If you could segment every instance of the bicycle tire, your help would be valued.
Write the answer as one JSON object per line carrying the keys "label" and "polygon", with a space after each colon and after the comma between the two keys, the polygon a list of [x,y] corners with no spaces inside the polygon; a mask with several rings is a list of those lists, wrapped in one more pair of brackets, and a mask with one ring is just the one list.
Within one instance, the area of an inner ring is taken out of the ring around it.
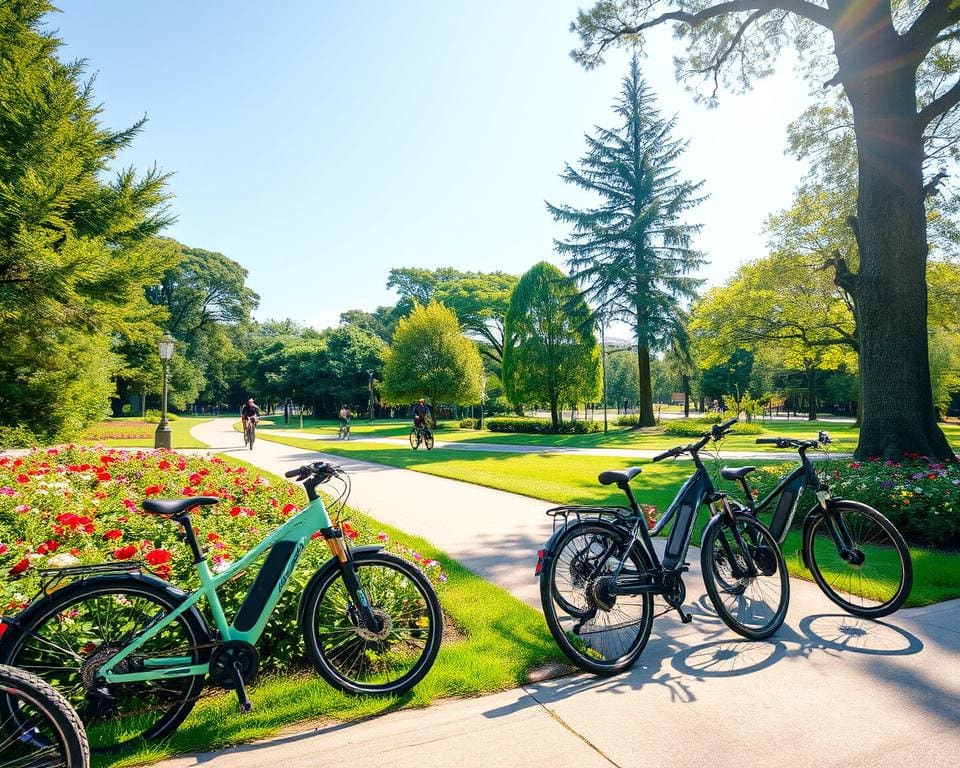
{"label": "bicycle tire", "polygon": [[[703,578],[707,593],[718,614],[726,625],[742,636],[755,640],[767,638],[778,630],[786,617],[789,601],[789,578],[784,558],[778,543],[768,529],[750,514],[736,513],[732,517],[738,532],[759,572],[752,576],[746,573],[746,562],[731,528],[731,521],[725,516],[714,518],[704,531],[701,546],[701,562]],[[723,579],[716,579],[717,548],[725,553],[730,571]],[[775,604],[772,608],[767,604],[772,598]]]}
{"label": "bicycle tire", "polygon": [[[580,668],[598,675],[612,675],[629,668],[634,664],[647,644],[653,623],[653,597],[651,593],[623,596],[604,595],[604,588],[609,585],[609,576],[601,576],[617,566],[629,539],[626,534],[612,527],[592,522],[573,524],[561,537],[553,551],[545,555],[540,578],[541,605],[550,631],[556,643],[568,658]],[[579,537],[599,546],[593,568],[580,585],[570,581],[571,593],[577,592],[576,598],[571,594],[565,597],[565,604],[574,606],[575,610],[564,617],[557,613],[558,569],[567,567],[558,554],[567,551],[582,551],[579,545],[570,541]],[[621,577],[636,578],[653,568],[647,555],[635,542],[631,542],[628,556],[636,571],[621,571]],[[611,617],[619,622],[611,625]]]}
{"label": "bicycle tire", "polygon": [[14,766],[21,768],[89,768],[89,749],[85,731],[77,713],[62,695],[39,677],[19,669],[0,665],[0,696],[4,701],[4,711],[9,712],[9,717],[0,715],[0,766]]}
{"label": "bicycle tire", "polygon": [[256,437],[256,430],[255,426],[251,425],[248,428],[248,434],[246,439],[246,443],[249,447],[250,450],[253,450],[254,444]]}
{"label": "bicycle tire", "polygon": [[354,552],[353,561],[357,577],[375,614],[384,622],[380,633],[372,633],[361,626],[357,609],[346,586],[339,566],[328,567],[305,595],[301,626],[308,656],[319,674],[333,687],[347,694],[364,695],[400,695],[410,690],[428,673],[434,662],[442,640],[443,622],[439,600],[427,577],[411,563],[388,552]]}
{"label": "bicycle tire", "polygon": [[[828,514],[814,507],[809,523],[804,526],[803,548],[806,562],[816,583],[828,598],[848,613],[865,618],[879,618],[897,611],[909,596],[913,582],[912,559],[905,540],[893,524],[882,513],[862,503],[846,500],[830,501]],[[827,516],[830,512],[840,515],[857,551],[866,558],[862,563],[855,565],[842,558],[827,527]]]}
{"label": "bicycle tire", "polygon": [[420,443],[420,435],[417,429],[415,428],[411,430],[409,437],[409,441],[412,449],[415,450],[419,447]]}
{"label": "bicycle tire", "polygon": [[[137,631],[149,621],[156,621],[160,611],[173,612],[183,600],[163,582],[132,577],[106,577],[77,581],[56,591],[31,605],[19,619],[19,629],[9,628],[0,647],[0,662],[33,672],[58,689],[77,710],[86,729],[92,752],[111,752],[133,742],[161,739],[173,732],[189,714],[203,686],[204,675],[108,686],[96,683],[96,669],[111,657],[102,653],[104,648],[121,649]],[[210,652],[204,648],[210,637],[198,614],[186,611],[157,637],[148,641],[148,651],[163,655],[189,655],[193,664],[204,663]],[[95,689],[106,689],[112,703],[98,710],[87,697]],[[133,734],[124,722],[124,710],[129,708],[138,718]],[[97,630],[102,634],[118,633],[124,640],[111,642],[110,638],[95,638]],[[147,724],[142,714],[156,711],[159,715]],[[138,607],[150,610],[149,615],[137,616],[134,612]],[[150,697],[158,697],[158,706],[150,707]],[[126,608],[127,616],[120,615],[116,605]],[[90,604],[85,615],[81,610],[84,603]],[[0,718],[4,715],[0,701]]]}
{"label": "bicycle tire", "polygon": [[434,448],[435,440],[434,436],[431,430],[425,428],[424,433],[424,442],[425,446],[428,451],[432,450]]}

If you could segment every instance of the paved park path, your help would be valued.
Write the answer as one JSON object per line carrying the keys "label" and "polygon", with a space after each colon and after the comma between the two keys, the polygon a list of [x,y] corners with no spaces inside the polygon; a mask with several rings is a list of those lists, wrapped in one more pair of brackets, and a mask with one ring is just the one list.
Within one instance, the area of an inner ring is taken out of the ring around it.
{"label": "paved park path", "polygon": [[[479,698],[442,703],[425,710],[402,711],[361,722],[294,731],[272,739],[216,753],[185,756],[162,764],[164,768],[228,768],[385,765],[401,767],[546,766],[553,768],[607,766],[814,767],[938,766],[954,764],[960,751],[960,601],[900,612],[881,624],[839,614],[812,584],[793,579],[791,607],[786,623],[772,641],[751,643],[730,632],[711,611],[702,589],[696,551],[691,551],[688,602],[695,622],[684,626],[670,614],[657,619],[649,645],[632,671],[609,679],[576,675]],[[546,503],[465,483],[260,441],[252,452],[241,449],[230,419],[195,426],[193,434],[210,445],[277,473],[311,460],[328,459],[349,468],[355,484],[351,504],[402,529],[425,537],[474,570],[536,607],[537,593],[532,574],[535,552],[549,533]]]}

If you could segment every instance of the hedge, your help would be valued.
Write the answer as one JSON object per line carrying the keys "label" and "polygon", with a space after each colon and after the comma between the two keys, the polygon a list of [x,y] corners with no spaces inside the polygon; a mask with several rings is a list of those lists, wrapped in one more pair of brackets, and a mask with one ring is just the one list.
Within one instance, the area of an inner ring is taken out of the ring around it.
{"label": "hedge", "polygon": [[491,432],[511,433],[558,434],[581,434],[602,432],[603,427],[602,421],[568,421],[559,423],[559,428],[555,431],[550,419],[525,417],[493,417],[486,419],[485,425]]}
{"label": "hedge", "polygon": [[[678,420],[669,422],[664,428],[664,434],[673,436],[696,437],[704,435],[717,421],[704,422],[700,419],[694,420]],[[739,422],[730,429],[729,434],[750,435],[764,434],[764,429],[760,424],[748,422]]]}

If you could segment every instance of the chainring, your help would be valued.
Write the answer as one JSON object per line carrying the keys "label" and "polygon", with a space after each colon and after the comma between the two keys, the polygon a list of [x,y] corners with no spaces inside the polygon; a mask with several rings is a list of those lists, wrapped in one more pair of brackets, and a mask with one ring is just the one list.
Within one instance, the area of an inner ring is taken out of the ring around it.
{"label": "chainring", "polygon": [[241,676],[244,684],[249,684],[256,676],[259,666],[259,654],[255,646],[245,641],[239,640],[229,640],[218,645],[213,649],[210,660],[208,678],[211,683],[220,687],[231,689],[235,688],[234,671],[234,662],[239,663]]}

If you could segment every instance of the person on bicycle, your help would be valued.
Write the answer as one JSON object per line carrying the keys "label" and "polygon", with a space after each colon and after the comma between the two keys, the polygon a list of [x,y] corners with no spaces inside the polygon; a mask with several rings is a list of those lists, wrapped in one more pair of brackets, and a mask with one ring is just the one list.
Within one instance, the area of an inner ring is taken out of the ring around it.
{"label": "person on bicycle", "polygon": [[339,412],[340,429],[341,433],[348,429],[351,415],[348,406],[344,404]]}
{"label": "person on bicycle", "polygon": [[424,398],[420,398],[413,408],[413,423],[415,428],[421,428],[429,426],[432,419],[432,411],[430,406],[426,403]]}
{"label": "person on bicycle", "polygon": [[254,400],[251,396],[241,410],[241,416],[244,436],[246,432],[248,421],[252,419],[255,426],[261,413],[259,407],[255,404]]}

